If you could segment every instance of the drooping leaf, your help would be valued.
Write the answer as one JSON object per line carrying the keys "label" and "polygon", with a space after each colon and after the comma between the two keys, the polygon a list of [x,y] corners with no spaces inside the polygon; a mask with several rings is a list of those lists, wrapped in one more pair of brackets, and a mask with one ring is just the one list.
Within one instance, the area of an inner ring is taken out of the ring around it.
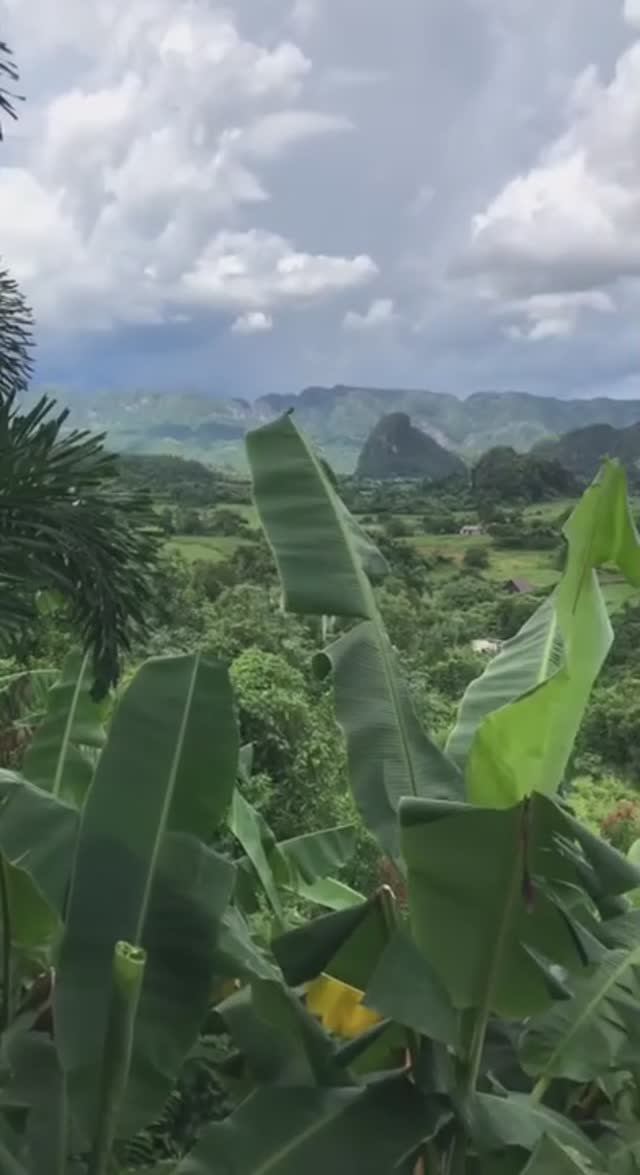
{"label": "drooping leaf", "polygon": [[455,766],[424,733],[416,717],[407,688],[397,670],[395,654],[385,633],[371,621],[366,621],[347,632],[313,661],[319,676],[325,676],[330,666],[333,673],[337,718],[346,738],[352,791],[364,821],[388,855],[399,861],[398,805],[401,799],[410,795],[459,800],[463,795],[462,777]]}
{"label": "drooping leaf", "polygon": [[454,1046],[458,1037],[458,1017],[442,984],[427,962],[424,956],[406,932],[398,930],[383,952],[367,987],[365,1004],[387,1018],[433,1040]]}
{"label": "drooping leaf", "polygon": [[586,1157],[574,1148],[562,1145],[551,1136],[545,1135],[540,1141],[521,1175],[607,1175],[605,1167],[600,1165],[594,1166],[590,1159]]}
{"label": "drooping leaf", "polygon": [[286,608],[291,611],[309,614],[345,616],[374,619],[377,611],[368,576],[375,568],[379,574],[387,570],[382,556],[351,517],[305,438],[295,425],[290,415],[286,415],[246,435],[246,444],[256,504],[263,527],[274,552],[282,583]]}
{"label": "drooping leaf", "polygon": [[204,844],[229,804],[236,777],[238,741],[227,671],[218,663],[196,655],[148,661],[136,675],[119,704],[84,807],[56,981],[55,1008],[56,1037],[75,1116],[90,1138],[95,1122],[99,1078],[111,990],[111,964],[116,943],[122,941],[146,948],[147,961],[134,1038],[132,1065],[122,1121],[123,1132],[132,1136],[160,1107],[204,1017],[216,969],[216,943],[219,924],[232,888],[233,869]]}
{"label": "drooping leaf", "polygon": [[105,741],[104,726],[105,702],[98,703],[92,697],[93,677],[88,654],[70,653],[65,660],[60,678],[49,691],[47,712],[36,731],[24,757],[23,774],[33,784],[80,808],[94,773],[94,763],[84,748],[100,751]]}
{"label": "drooping leaf", "polygon": [[560,785],[593,684],[611,645],[612,631],[595,569],[612,564],[635,586],[640,586],[640,546],[628,503],[625,471],[617,462],[607,462],[572,514],[564,530],[568,546],[567,565],[552,596],[491,665],[481,679],[470,687],[448,748],[458,763],[466,763],[467,793],[474,803],[489,807],[510,807],[535,791],[552,795]]}
{"label": "drooping leaf", "polygon": [[252,937],[246,920],[237,906],[228,906],[221,920],[216,953],[216,978],[223,980],[250,979],[254,978],[274,979],[280,976],[278,970]]}
{"label": "drooping leaf", "polygon": [[365,896],[343,883],[332,878],[326,878],[310,883],[298,882],[295,891],[300,897],[313,904],[335,911],[347,910],[362,905],[365,900]]}
{"label": "drooping leaf", "polygon": [[[277,879],[292,888],[302,885],[311,885],[318,880],[327,878],[331,873],[339,871],[352,857],[355,845],[355,828],[352,824],[309,833],[279,842],[277,858],[274,862],[274,870]],[[281,862],[285,863],[286,871],[282,869]]]}
{"label": "drooping leaf", "polygon": [[597,1164],[600,1158],[598,1151],[582,1130],[569,1119],[543,1106],[534,1104],[526,1095],[514,1094],[504,1097],[487,1094],[476,1094],[466,1109],[465,1115],[473,1142],[480,1152],[502,1152],[505,1148],[516,1147],[533,1152],[544,1137],[551,1136],[558,1144],[576,1152],[585,1159]]}
{"label": "drooping leaf", "polygon": [[250,1066],[255,1080],[262,1084],[335,1086],[348,1084],[344,1073],[336,1058],[335,1049],[330,1039],[295,994],[279,981],[255,979],[247,986],[222,1003],[217,1009],[233,1039]]}
{"label": "drooping leaf", "polygon": [[335,670],[339,720],[347,737],[354,792],[366,823],[387,853],[398,860],[399,848],[395,815],[399,797],[406,795],[462,795],[462,780],[457,770],[420,730],[397,671],[395,657],[379,615],[370,579],[381,571],[382,558],[346,510],[317,458],[288,415],[247,435],[247,448],[257,508],[279,569],[286,607],[293,612],[351,617],[367,621],[332,648],[319,664],[325,674],[330,665]]}
{"label": "drooping leaf", "polygon": [[25,1140],[29,1166],[29,1175],[49,1175],[66,1170],[67,1152],[73,1149],[72,1136],[67,1132],[66,1105],[63,1076],[54,1043],[48,1035],[30,1031],[13,1033],[8,1051],[12,1072],[11,1088],[13,1096],[28,1108],[26,1121]]}
{"label": "drooping leaf", "polygon": [[274,912],[280,923],[283,924],[284,916],[278,888],[265,849],[265,843],[275,845],[275,839],[263,819],[253,806],[242,795],[237,787],[232,798],[228,821],[230,829],[246,853]]}
{"label": "drooping leaf", "polygon": [[[574,822],[552,799],[536,794],[529,803],[499,810],[418,800],[404,800],[400,808],[403,848],[408,870],[410,911],[414,938],[457,1008],[483,1007],[486,1000],[493,1012],[518,1019],[546,1009],[552,1000],[547,976],[536,960],[538,956],[570,969],[580,969],[585,961],[582,945],[560,898],[555,896],[554,887],[563,884],[579,888],[588,869],[603,890],[605,876],[611,893],[633,887],[635,872],[626,860],[609,847],[601,873],[597,852],[590,859],[591,841],[576,844]],[[609,867],[610,855],[621,859],[620,873]],[[546,877],[553,878],[553,887],[539,882]]]}
{"label": "drooping leaf", "polygon": [[19,776],[7,771],[0,771],[0,852],[4,858],[11,919],[12,939],[15,945],[28,951],[40,951],[50,946],[59,930],[67,892],[78,827],[78,814],[74,807],[31,785]]}
{"label": "drooping leaf", "polygon": [[640,941],[634,949],[609,951],[600,965],[591,969],[589,975],[575,978],[573,999],[560,1002],[543,1015],[529,1023],[521,1051],[522,1064],[526,1071],[539,1079],[539,1086],[542,1091],[555,1076],[577,1081],[590,1081],[608,1070],[632,1065],[640,1050],[640,1026],[638,1014],[640,999]]}
{"label": "drooping leaf", "polygon": [[365,1172],[369,1175],[389,1175],[404,1156],[412,1151],[428,1131],[428,1120],[423,1101],[416,1089],[405,1076],[394,1076],[363,1087],[336,1088],[270,1087],[260,1089],[243,1103],[225,1122],[207,1127],[191,1155],[179,1165],[177,1175],[302,1175],[325,1175],[329,1172]]}
{"label": "drooping leaf", "polygon": [[323,973],[327,973],[359,990],[365,990],[371,974],[390,936],[390,925],[384,904],[390,900],[384,891],[357,907],[319,917],[276,939],[273,945],[274,954],[288,983],[295,987],[313,980]]}

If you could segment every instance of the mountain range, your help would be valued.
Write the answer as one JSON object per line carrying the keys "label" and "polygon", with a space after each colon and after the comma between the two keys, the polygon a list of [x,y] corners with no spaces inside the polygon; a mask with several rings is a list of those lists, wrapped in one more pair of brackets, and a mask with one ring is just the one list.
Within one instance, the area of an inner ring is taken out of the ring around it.
{"label": "mountain range", "polygon": [[478,392],[462,399],[451,394],[428,391],[339,386],[328,387],[311,386],[296,395],[267,395],[252,401],[238,397],[216,398],[203,393],[155,392],[106,393],[73,398],[71,424],[106,432],[109,444],[123,452],[172,453],[223,467],[244,468],[243,437],[246,431],[293,407],[296,418],[338,472],[353,472],[364,442],[382,415],[392,412],[409,414],[413,424],[442,445],[470,461],[495,445],[509,445],[526,452],[539,442],[557,440],[562,434],[590,425],[608,425],[617,430],[640,422],[640,401],[602,398],[575,400],[517,392]]}
{"label": "mountain range", "polygon": [[556,441],[542,441],[535,448],[536,454],[556,460],[566,469],[588,482],[593,479],[604,457],[618,458],[626,468],[633,482],[637,484],[640,480],[640,424],[636,423],[624,428],[615,428],[608,424],[595,424],[567,432]]}

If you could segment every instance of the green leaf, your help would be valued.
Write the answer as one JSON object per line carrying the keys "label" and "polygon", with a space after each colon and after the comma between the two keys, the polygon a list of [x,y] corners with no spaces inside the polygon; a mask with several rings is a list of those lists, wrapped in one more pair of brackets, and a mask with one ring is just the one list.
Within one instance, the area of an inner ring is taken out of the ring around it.
{"label": "green leaf", "polygon": [[217,979],[250,979],[254,978],[274,979],[279,976],[278,970],[254,941],[245,918],[236,905],[227,908],[222,917],[217,945],[216,960]]}
{"label": "green leaf", "polygon": [[24,758],[23,773],[30,782],[80,808],[93,777],[94,762],[85,749],[100,750],[105,743],[104,722],[107,702],[96,703],[91,696],[93,682],[89,654],[70,653],[65,660],[60,678],[49,691],[47,711],[33,738]]}
{"label": "green leaf", "polygon": [[386,567],[382,556],[351,517],[305,438],[288,414],[246,435],[246,447],[253,480],[255,502],[264,530],[273,549],[283,587],[285,607],[291,611],[309,614],[336,615],[374,619],[378,613],[367,572],[385,573]]}
{"label": "green leaf", "polygon": [[564,660],[564,643],[557,623],[555,598],[553,594],[543,602],[514,637],[505,642],[499,654],[492,659],[481,676],[470,683],[464,695],[455,726],[447,742],[447,753],[463,770],[476,733],[483,722],[492,713],[501,709],[533,689],[559,669]]}
{"label": "green leaf", "polygon": [[506,1148],[517,1147],[532,1152],[545,1136],[550,1136],[560,1145],[575,1151],[581,1156],[596,1164],[599,1160],[599,1153],[583,1132],[567,1118],[543,1106],[534,1104],[527,1096],[515,1094],[503,1097],[486,1094],[475,1094],[465,1112],[469,1131],[474,1142],[480,1152],[502,1151]]}
{"label": "green leaf", "polygon": [[384,1017],[408,1028],[430,1039],[453,1045],[458,1039],[458,1017],[445,990],[417,947],[405,932],[398,931],[390,941],[381,956],[367,987],[364,1004]]}
{"label": "green leaf", "polygon": [[313,904],[335,911],[345,910],[360,906],[365,900],[364,895],[356,891],[342,882],[332,878],[324,878],[310,884],[299,882],[296,887],[295,892],[302,898]]}
{"label": "green leaf", "polygon": [[[355,827],[351,824],[306,834],[280,842],[274,865],[276,879],[293,888],[303,885],[311,886],[316,881],[327,878],[330,873],[340,870],[352,857],[355,846]],[[281,861],[286,867],[286,871],[282,870]]]}
{"label": "green leaf", "polygon": [[616,1133],[606,1137],[600,1144],[603,1152],[603,1169],[607,1175],[637,1175],[640,1170],[640,1129],[637,1122],[628,1125],[616,1124]]}
{"label": "green leaf", "polygon": [[287,981],[293,988],[310,981],[324,972],[364,992],[371,974],[389,938],[390,931],[386,903],[390,900],[384,891],[360,906],[317,918],[275,940],[272,949]]}
{"label": "green leaf", "polygon": [[304,614],[339,615],[368,621],[332,647],[318,664],[325,674],[330,666],[335,670],[338,717],[347,737],[353,791],[366,823],[387,853],[398,859],[399,847],[395,815],[399,797],[406,795],[462,795],[462,778],[455,768],[421,732],[397,673],[395,657],[379,615],[369,576],[382,571],[380,555],[347,512],[321,465],[288,415],[247,435],[247,451],[252,473],[256,505],[279,569],[286,608]]}
{"label": "green leaf", "polygon": [[248,1062],[254,1077],[260,1084],[301,1085],[346,1085],[345,1073],[338,1062],[333,1044],[317,1022],[306,1010],[299,998],[279,981],[253,980],[251,984],[219,1005],[217,1011],[224,1021],[235,1043]]}
{"label": "green leaf", "polygon": [[400,1161],[417,1146],[428,1130],[425,1106],[415,1087],[403,1076],[394,1076],[365,1086],[334,1089],[291,1087],[270,1087],[261,1089],[251,1096],[224,1122],[206,1128],[191,1156],[179,1165],[177,1175],[302,1175],[325,1175],[329,1172],[356,1172],[371,1175],[389,1175]]}
{"label": "green leaf", "polygon": [[12,1035],[9,1043],[8,1054],[12,1070],[11,1085],[12,1095],[28,1108],[25,1136],[29,1165],[29,1175],[62,1175],[66,1170],[67,1149],[71,1150],[71,1139],[66,1136],[66,1102],[63,1077],[54,1042],[46,1034],[30,1031],[21,1031]]}
{"label": "green leaf", "polygon": [[560,785],[592,687],[612,643],[612,631],[595,569],[603,565],[614,565],[634,586],[640,586],[640,546],[628,503],[625,472],[617,462],[607,462],[593,485],[586,492],[564,529],[569,549],[564,573],[552,596],[467,693],[448,749],[458,763],[466,762],[467,793],[474,803],[488,807],[510,807],[535,791],[552,795]]}
{"label": "green leaf", "polygon": [[[536,794],[529,803],[510,809],[494,810],[420,800],[404,800],[400,809],[403,849],[408,869],[409,903],[413,936],[457,1009],[486,1007],[504,1017],[523,1018],[548,1007],[551,1001],[547,976],[536,960],[537,956],[573,970],[584,964],[579,943],[566,912],[549,885],[540,884],[539,878],[552,877],[554,885],[580,886],[587,868],[593,869],[594,881],[604,885],[595,855],[590,862],[585,854],[592,844],[587,840],[582,854],[574,843],[574,823],[552,799]],[[612,885],[625,879],[612,872],[607,878]],[[626,871],[629,864],[621,857]]]}
{"label": "green leaf", "polygon": [[523,1040],[520,1059],[527,1073],[539,1078],[537,1089],[541,1095],[554,1077],[561,1077],[576,1081],[591,1081],[601,1073],[634,1063],[640,1049],[640,1026],[638,1012],[640,997],[640,942],[631,951],[619,950],[609,952],[598,967],[590,969],[589,975],[575,979],[573,999],[556,1004],[543,1016],[530,1022]]}
{"label": "green leaf", "polygon": [[372,622],[364,622],[351,630],[313,660],[318,676],[326,676],[329,665],[333,672],[337,717],[346,739],[352,792],[365,823],[376,836],[382,848],[395,860],[400,860],[398,806],[403,797],[412,795],[448,799],[462,799],[463,779],[455,766],[424,733],[415,715],[408,691],[397,670],[396,656],[384,631]]}
{"label": "green leaf", "polygon": [[275,844],[275,840],[265,821],[252,805],[244,798],[236,787],[232,800],[228,820],[229,828],[246,853],[268,899],[273,911],[281,924],[285,920],[279,893],[265,849],[265,844]]}
{"label": "green leaf", "polygon": [[6,865],[13,943],[26,951],[41,951],[50,946],[58,932],[65,902],[78,827],[78,814],[74,807],[33,786],[11,772],[0,770],[0,849]]}
{"label": "green leaf", "polygon": [[56,1037],[74,1111],[89,1137],[93,1135],[111,988],[111,964],[116,943],[123,940],[148,951],[145,978],[137,1018],[130,1080],[121,1129],[131,1135],[159,1109],[206,1013],[210,988],[216,971],[217,929],[232,888],[233,868],[203,844],[227,808],[235,784],[238,741],[227,671],[218,663],[196,655],[150,661],[137,673],[118,707],[84,807],[56,981],[55,1010]]}
{"label": "green leaf", "polygon": [[574,1148],[562,1145],[552,1137],[545,1136],[540,1141],[521,1175],[608,1175],[603,1165],[594,1166],[591,1161]]}

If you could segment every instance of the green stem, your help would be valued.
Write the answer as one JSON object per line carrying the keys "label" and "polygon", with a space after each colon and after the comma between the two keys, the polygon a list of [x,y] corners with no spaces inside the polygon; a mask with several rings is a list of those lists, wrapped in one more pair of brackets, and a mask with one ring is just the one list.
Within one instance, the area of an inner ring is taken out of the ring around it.
{"label": "green stem", "polygon": [[12,1019],[12,931],[8,879],[5,857],[0,857],[0,910],[2,921],[2,1005],[0,1017],[0,1031],[5,1032],[8,1028]]}
{"label": "green stem", "polygon": [[121,942],[116,944],[113,961],[111,1001],[104,1049],[98,1119],[87,1175],[107,1175],[110,1166],[119,1113],[129,1074],[136,1014],[145,971],[146,955],[143,949]]}

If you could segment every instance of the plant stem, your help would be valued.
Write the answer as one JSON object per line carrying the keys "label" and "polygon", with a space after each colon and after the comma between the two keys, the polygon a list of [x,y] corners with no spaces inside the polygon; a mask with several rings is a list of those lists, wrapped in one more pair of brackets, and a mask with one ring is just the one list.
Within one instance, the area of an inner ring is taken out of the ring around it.
{"label": "plant stem", "polygon": [[552,1079],[544,1074],[536,1083],[530,1094],[530,1100],[536,1104],[540,1103],[544,1097]]}
{"label": "plant stem", "polygon": [[98,1118],[92,1151],[87,1175],[108,1175],[120,1108],[128,1079],[137,1009],[144,976],[146,955],[143,949],[121,942],[116,944],[113,961],[111,998],[103,1058],[102,1075]]}
{"label": "plant stem", "polygon": [[6,1032],[12,1020],[12,936],[11,917],[7,871],[4,857],[0,857],[0,909],[2,921],[2,1005],[0,1017],[0,1032]]}

